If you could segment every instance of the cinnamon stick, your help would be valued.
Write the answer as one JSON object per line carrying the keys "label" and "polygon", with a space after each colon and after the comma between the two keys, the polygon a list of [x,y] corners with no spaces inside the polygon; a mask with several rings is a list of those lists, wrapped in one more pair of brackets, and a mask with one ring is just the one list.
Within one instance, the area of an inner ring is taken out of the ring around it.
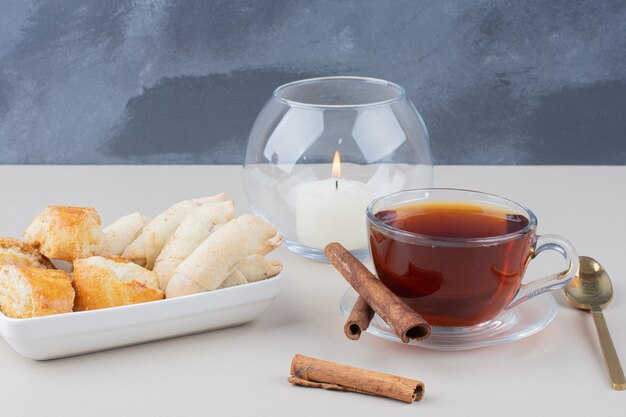
{"label": "cinnamon stick", "polygon": [[367,329],[374,315],[374,311],[363,298],[359,296],[352,309],[344,327],[344,331],[347,337],[353,340],[359,340],[361,333]]}
{"label": "cinnamon stick", "polygon": [[290,383],[303,386],[353,392],[395,399],[409,403],[421,400],[424,395],[424,384],[420,381],[336,363],[296,354],[292,359],[291,368],[291,376],[287,379]]}
{"label": "cinnamon stick", "polygon": [[390,290],[365,267],[362,263],[340,244],[336,242],[332,242],[325,247],[324,252],[332,264],[350,284],[359,295],[393,330],[403,343],[408,343],[411,339],[418,340],[426,338],[430,335],[430,325],[419,315]]}

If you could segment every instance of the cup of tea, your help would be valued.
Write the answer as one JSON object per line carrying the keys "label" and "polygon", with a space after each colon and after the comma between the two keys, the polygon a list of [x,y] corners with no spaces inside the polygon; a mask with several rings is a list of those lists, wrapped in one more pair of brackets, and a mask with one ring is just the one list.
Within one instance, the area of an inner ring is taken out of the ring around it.
{"label": "cup of tea", "polygon": [[[433,326],[452,327],[464,327],[481,325],[494,319],[502,312],[542,293],[560,288],[574,278],[578,265],[578,255],[569,241],[557,235],[536,235],[537,219],[533,212],[521,204],[502,197],[475,191],[456,189],[416,189],[397,192],[374,200],[367,209],[367,222],[370,250],[379,279]],[[528,262],[544,250],[555,250],[565,258],[566,268],[561,272],[526,283],[522,282]]]}

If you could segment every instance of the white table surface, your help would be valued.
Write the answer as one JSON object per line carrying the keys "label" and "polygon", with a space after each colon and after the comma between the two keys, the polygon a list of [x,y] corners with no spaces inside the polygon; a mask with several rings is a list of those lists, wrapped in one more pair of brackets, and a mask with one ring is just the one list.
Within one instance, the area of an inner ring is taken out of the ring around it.
{"label": "white table surface", "polygon": [[[329,265],[303,259],[282,248],[272,255],[285,264],[284,290],[261,318],[243,326],[42,363],[20,357],[4,341],[0,342],[0,414],[4,416],[196,416],[333,416],[338,415],[373,416],[393,415],[454,416],[531,416],[548,415],[591,416],[600,411],[607,416],[625,415],[626,392],[611,390],[590,315],[569,308],[558,293],[558,318],[544,330],[528,338],[499,346],[462,352],[440,352],[391,343],[365,333],[358,342],[346,339],[337,301],[348,285]],[[435,186],[468,188],[497,193],[527,204],[539,217],[539,233],[558,233],[572,240],[580,254],[592,255],[606,266],[614,282],[615,300],[604,312],[619,354],[626,365],[626,167],[441,167],[435,170]],[[105,225],[119,216],[135,210],[153,216],[173,202],[190,197],[227,191],[237,202],[240,214],[248,210],[241,182],[241,168],[229,166],[156,167],[116,166],[1,166],[0,171],[0,235],[18,237],[45,204],[96,206]],[[426,383],[426,399],[412,404],[361,395],[297,387],[287,383],[291,358],[296,353],[419,379]],[[560,266],[558,256],[546,256],[530,268],[529,274],[543,273]]]}

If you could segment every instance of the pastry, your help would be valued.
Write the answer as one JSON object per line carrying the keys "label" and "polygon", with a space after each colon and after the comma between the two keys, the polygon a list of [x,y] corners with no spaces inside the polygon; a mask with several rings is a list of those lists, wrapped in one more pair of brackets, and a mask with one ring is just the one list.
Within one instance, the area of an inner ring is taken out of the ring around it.
{"label": "pastry", "polygon": [[228,276],[220,286],[219,288],[226,288],[232,286],[259,281],[275,276],[282,271],[282,263],[278,261],[270,261],[261,255],[255,254],[256,255],[251,255],[239,262],[235,271]]}
{"label": "pastry", "polygon": [[105,256],[120,257],[128,245],[134,241],[142,232],[144,227],[149,223],[150,219],[138,213],[131,213],[116,220],[103,230],[104,235],[103,242],[96,255]]}
{"label": "pastry", "polygon": [[265,255],[276,249],[281,245],[284,238],[280,235],[278,235],[276,230],[268,223],[256,216],[248,214],[244,214],[237,219],[241,231],[245,236],[247,252],[248,255],[256,254]]}
{"label": "pastry", "polygon": [[163,248],[156,261],[153,269],[156,273],[162,290],[165,290],[170,278],[174,273],[179,264],[187,258],[215,229],[233,219],[234,217],[234,203],[231,199],[223,202],[204,204],[194,210],[184,218],[169,241]]}
{"label": "pastry", "polygon": [[0,269],[0,309],[4,315],[14,318],[27,318],[71,312],[74,300],[74,290],[71,284],[71,278],[69,274],[61,270],[24,267],[19,267],[11,265],[2,265]]}
{"label": "pastry", "polygon": [[[10,238],[0,238],[0,265],[3,269],[3,282],[0,287],[2,299],[8,307],[0,306],[7,314],[26,317],[57,312],[91,310],[159,300],[165,296],[174,297],[259,281],[276,275],[283,269],[280,262],[267,260],[264,256],[279,246],[283,239],[272,226],[256,216],[246,214],[234,219],[234,202],[223,193],[214,196],[185,200],[172,206],[151,220],[138,213],[132,213],[118,219],[102,231],[96,210],[88,207],[48,206],[33,220],[24,234],[26,243]],[[72,262],[74,270],[70,279],[65,272],[58,272],[72,288],[72,296],[68,308],[67,295],[59,290],[56,296],[51,289],[53,275],[46,276],[44,272],[55,267],[46,257]],[[37,272],[32,267],[39,267],[43,272]]]}
{"label": "pastry", "polygon": [[123,252],[122,257],[129,259],[134,262],[149,269],[153,268],[155,262],[163,247],[172,236],[183,219],[195,209],[203,204],[214,202],[225,201],[229,198],[224,194],[219,195],[182,201],[172,206],[151,220],[149,224],[145,226],[142,232]]}
{"label": "pastry", "polygon": [[52,206],[47,206],[32,222],[24,234],[25,241],[38,249],[41,253],[49,258],[70,261],[91,256],[98,250],[103,238],[103,234],[100,225],[100,219],[95,209],[86,207]]}
{"label": "pastry", "polygon": [[277,261],[270,261],[263,256],[258,254],[248,256],[237,265],[237,270],[243,275],[247,282],[256,282],[276,275],[282,271],[283,266],[281,262]]}
{"label": "pastry", "polygon": [[163,298],[164,294],[159,288],[158,281],[155,273],[135,264],[125,258],[110,258],[96,256],[88,258],[74,260],[73,283],[76,293],[76,298],[74,306],[74,311],[91,310],[112,307],[158,300]]}
{"label": "pastry", "polygon": [[54,265],[36,249],[31,245],[12,238],[0,238],[0,265],[12,265],[22,267],[29,267],[49,269],[55,269]]}
{"label": "pastry", "polygon": [[208,291],[219,288],[228,277],[236,270],[239,263],[250,255],[267,253],[279,245],[282,239],[270,225],[258,217],[250,215],[242,215],[216,230],[189,255],[176,269],[167,286],[166,293],[168,298]]}

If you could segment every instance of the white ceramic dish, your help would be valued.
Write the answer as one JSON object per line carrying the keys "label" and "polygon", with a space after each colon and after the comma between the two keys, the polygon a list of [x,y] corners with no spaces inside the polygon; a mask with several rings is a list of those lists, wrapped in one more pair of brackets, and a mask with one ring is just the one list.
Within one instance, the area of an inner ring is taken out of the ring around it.
{"label": "white ceramic dish", "polygon": [[9,318],[0,313],[0,332],[9,345],[18,353],[26,357],[38,360],[52,359],[97,351],[243,324],[256,318],[266,310],[280,291],[282,283],[282,273],[270,279],[200,294],[145,303],[105,309],[56,315],[27,319],[17,319]]}

